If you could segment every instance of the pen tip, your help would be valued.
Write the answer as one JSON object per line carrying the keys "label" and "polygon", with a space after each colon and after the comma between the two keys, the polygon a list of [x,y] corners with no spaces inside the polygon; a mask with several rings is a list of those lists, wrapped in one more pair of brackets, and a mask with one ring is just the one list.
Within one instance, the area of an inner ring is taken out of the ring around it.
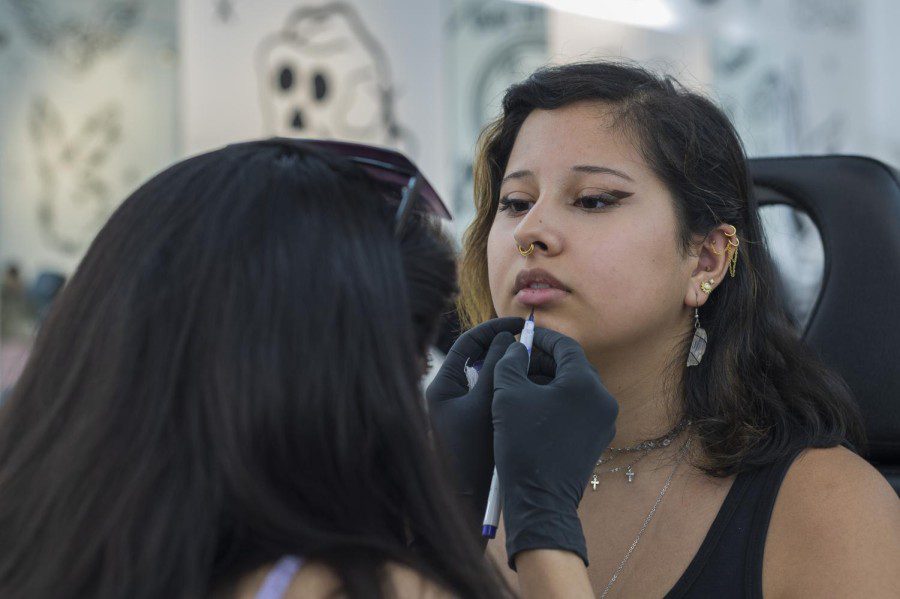
{"label": "pen tip", "polygon": [[530,314],[528,320],[533,322],[534,320],[534,308],[533,306]]}

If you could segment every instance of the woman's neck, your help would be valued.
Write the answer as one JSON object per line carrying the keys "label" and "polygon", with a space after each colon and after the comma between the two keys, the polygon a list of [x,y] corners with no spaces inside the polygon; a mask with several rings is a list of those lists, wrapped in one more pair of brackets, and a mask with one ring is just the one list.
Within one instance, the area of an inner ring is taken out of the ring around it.
{"label": "woman's neck", "polygon": [[619,403],[619,412],[616,422],[616,434],[611,444],[612,447],[627,447],[648,439],[656,438],[670,431],[681,419],[680,399],[681,387],[673,378],[673,374],[669,368],[674,348],[655,340],[650,343],[620,352],[588,355],[597,369],[605,386]]}

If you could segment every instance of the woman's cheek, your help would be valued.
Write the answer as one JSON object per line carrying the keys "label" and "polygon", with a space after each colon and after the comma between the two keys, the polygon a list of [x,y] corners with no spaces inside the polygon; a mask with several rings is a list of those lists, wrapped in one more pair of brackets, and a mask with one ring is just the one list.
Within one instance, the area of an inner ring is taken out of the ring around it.
{"label": "woman's cheek", "polygon": [[493,230],[488,239],[487,250],[486,254],[488,266],[488,281],[492,299],[495,310],[499,316],[504,316],[506,312],[510,309],[507,295],[502,292],[510,266],[510,259],[497,244]]}
{"label": "woman's cheek", "polygon": [[496,314],[501,317],[511,315],[512,305],[512,297],[507,293],[503,292],[504,287],[503,278],[499,270],[489,270],[489,278],[491,297]]}

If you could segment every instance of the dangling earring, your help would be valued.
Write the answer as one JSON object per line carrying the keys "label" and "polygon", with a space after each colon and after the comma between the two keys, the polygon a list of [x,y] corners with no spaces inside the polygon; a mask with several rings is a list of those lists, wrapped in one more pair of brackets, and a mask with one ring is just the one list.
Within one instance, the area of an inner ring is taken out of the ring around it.
{"label": "dangling earring", "polygon": [[708,338],[705,329],[700,326],[699,317],[699,308],[695,306],[694,323],[694,334],[688,356],[687,361],[687,367],[698,366],[702,359],[706,348]]}
{"label": "dangling earring", "polygon": [[740,244],[740,240],[736,235],[736,227],[729,225],[732,229],[732,233],[723,233],[728,239],[725,249],[726,255],[730,250],[731,254],[729,257],[729,265],[730,275],[733,279],[736,274],[736,266],[738,255],[738,249]]}

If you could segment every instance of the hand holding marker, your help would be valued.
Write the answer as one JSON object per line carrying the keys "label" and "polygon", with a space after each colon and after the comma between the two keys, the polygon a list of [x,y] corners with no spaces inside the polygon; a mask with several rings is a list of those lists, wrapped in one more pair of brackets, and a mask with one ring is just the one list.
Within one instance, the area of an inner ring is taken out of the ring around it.
{"label": "hand holding marker", "polygon": [[[482,536],[491,539],[495,538],[500,516],[500,503],[499,482],[496,467],[493,472],[483,524],[482,532]],[[525,324],[521,333],[519,342],[523,344],[526,348],[530,358],[532,348],[534,333],[534,310],[533,307],[531,313]]]}
{"label": "hand holding marker", "polygon": [[[527,352],[523,345],[512,341],[493,369],[492,419],[493,459],[498,474],[506,536],[506,546],[509,566],[515,570],[516,555],[530,549],[549,549],[573,552],[588,564],[586,544],[577,511],[592,471],[600,455],[614,437],[618,403],[604,386],[596,369],[589,361],[582,347],[573,339],[550,329],[534,328],[533,344],[541,353]],[[547,383],[536,382],[532,377],[551,377]]]}
{"label": "hand holding marker", "polygon": [[[425,392],[429,418],[436,441],[445,451],[455,472],[454,491],[468,519],[471,532],[484,542],[476,523],[481,521],[488,496],[494,464],[492,408],[494,392],[493,373],[497,362],[511,345],[519,346],[514,336],[522,330],[525,320],[519,316],[488,320],[466,331],[454,342],[437,373]],[[472,359],[478,360],[471,366]]]}

